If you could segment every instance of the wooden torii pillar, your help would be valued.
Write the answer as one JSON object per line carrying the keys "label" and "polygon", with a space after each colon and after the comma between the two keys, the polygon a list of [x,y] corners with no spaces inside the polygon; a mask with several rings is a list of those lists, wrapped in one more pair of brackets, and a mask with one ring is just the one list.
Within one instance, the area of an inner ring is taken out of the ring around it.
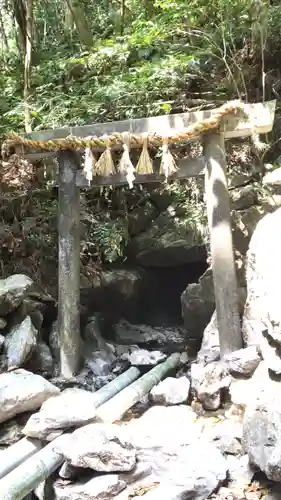
{"label": "wooden torii pillar", "polygon": [[[222,121],[219,131],[211,135],[203,135],[204,157],[180,161],[179,169],[170,179],[184,179],[205,174],[207,207],[214,286],[221,351],[221,356],[240,348],[242,341],[238,305],[236,275],[233,251],[230,211],[226,174],[226,164],[224,148],[224,139],[249,136],[253,133],[253,125],[257,134],[270,133],[273,125],[276,101],[265,103],[250,104],[246,106],[251,116],[251,123],[234,115],[230,115]],[[41,158],[57,155],[59,164],[59,195],[58,218],[59,240],[59,325],[61,361],[61,374],[65,377],[71,377],[79,371],[82,359],[80,329],[80,315],[79,311],[80,293],[80,253],[79,188],[89,186],[80,169],[80,159],[78,153],[71,150],[46,153],[35,151],[25,155],[28,160],[35,161]],[[129,132],[134,134],[151,133],[156,132],[164,137],[185,131],[190,126],[196,122],[201,122],[210,117],[219,110],[211,110],[116,122],[38,132],[27,134],[23,137],[42,141],[53,140],[70,136],[82,137],[97,136],[118,132]],[[127,184],[125,176],[119,173],[109,177],[94,177],[91,186],[103,186],[107,185],[118,186]],[[136,176],[135,184],[144,183],[163,182],[163,176],[152,174]]]}

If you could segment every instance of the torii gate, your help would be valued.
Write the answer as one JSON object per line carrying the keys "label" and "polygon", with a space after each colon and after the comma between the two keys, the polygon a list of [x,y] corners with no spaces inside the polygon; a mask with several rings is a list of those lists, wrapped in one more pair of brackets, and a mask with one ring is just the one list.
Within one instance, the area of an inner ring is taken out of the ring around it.
{"label": "torii gate", "polygon": [[[258,135],[270,132],[273,126],[276,102],[249,104],[233,101],[217,109],[156,117],[90,125],[78,127],[68,127],[22,135],[10,134],[3,146],[4,154],[9,155],[12,148],[33,162],[49,156],[57,156],[59,165],[59,194],[58,217],[59,243],[59,265],[58,278],[59,294],[58,301],[61,362],[61,374],[65,377],[71,377],[79,371],[81,364],[80,316],[79,312],[80,294],[80,229],[79,187],[96,186],[118,186],[126,184],[160,182],[197,176],[205,172],[205,183],[212,266],[221,356],[242,347],[242,339],[238,307],[236,274],[233,250],[229,199],[227,184],[224,139],[251,136],[254,143],[259,146]],[[202,139],[204,156],[187,160],[178,170],[168,149],[169,144]],[[162,160],[159,173],[153,172],[147,147],[162,147]],[[136,172],[129,158],[129,148],[142,148],[143,152]],[[124,151],[119,169],[115,171],[110,150],[123,147]],[[86,151],[84,173],[81,167],[81,157],[76,153]],[[93,155],[96,152],[103,153],[96,164]]]}

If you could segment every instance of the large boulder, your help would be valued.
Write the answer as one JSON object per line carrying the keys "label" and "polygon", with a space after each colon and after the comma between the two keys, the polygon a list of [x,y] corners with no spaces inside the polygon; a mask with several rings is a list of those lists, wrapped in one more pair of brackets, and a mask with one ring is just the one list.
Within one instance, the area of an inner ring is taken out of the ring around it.
{"label": "large boulder", "polygon": [[281,447],[281,413],[280,409],[281,405],[280,389],[274,393],[268,393],[263,395],[263,397],[252,404],[247,406],[244,416],[243,429],[243,443],[252,464],[258,467],[267,475],[268,479],[278,482],[281,482],[281,465],[280,461]]}
{"label": "large boulder", "polygon": [[281,207],[273,213],[266,215],[258,224],[252,237],[247,255],[247,265],[246,269],[247,285],[247,298],[244,312],[243,323],[243,334],[246,345],[256,345],[260,351],[269,368],[277,374],[281,374],[281,359],[280,355],[281,341],[281,311],[280,302],[281,264],[281,232],[279,228],[281,224]]}
{"label": "large boulder", "polygon": [[171,210],[167,209],[166,213],[160,214],[147,231],[144,231],[134,238],[130,247],[130,252],[135,255],[138,262],[145,266],[153,267],[156,266],[164,267],[180,265],[185,263],[203,261],[206,259],[206,253],[204,245],[204,235],[190,226],[189,222],[187,217],[176,217],[172,206]]}
{"label": "large boulder", "polygon": [[33,282],[29,277],[22,274],[16,274],[4,279],[0,279],[0,315],[6,316],[13,311],[20,305],[26,294],[28,290],[31,286]]}

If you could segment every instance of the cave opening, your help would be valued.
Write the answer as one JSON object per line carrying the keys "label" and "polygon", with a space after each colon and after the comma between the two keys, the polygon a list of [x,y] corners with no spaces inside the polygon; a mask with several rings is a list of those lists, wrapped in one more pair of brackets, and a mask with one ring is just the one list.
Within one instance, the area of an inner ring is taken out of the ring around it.
{"label": "cave opening", "polygon": [[167,267],[146,267],[146,271],[149,273],[151,286],[150,290],[148,290],[145,307],[142,307],[141,316],[141,323],[147,324],[153,326],[179,326],[183,324],[181,300],[181,295],[189,284],[198,282],[199,278],[204,274],[208,267],[207,261],[198,261]]}

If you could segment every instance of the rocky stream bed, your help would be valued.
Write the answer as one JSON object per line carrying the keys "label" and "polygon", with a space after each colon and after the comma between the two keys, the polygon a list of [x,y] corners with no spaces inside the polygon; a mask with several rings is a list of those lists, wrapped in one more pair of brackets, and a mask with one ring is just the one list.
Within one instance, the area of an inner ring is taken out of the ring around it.
{"label": "rocky stream bed", "polygon": [[[189,330],[185,325],[165,327],[131,323],[125,318],[114,324],[111,339],[102,337],[98,316],[88,315],[82,330],[86,365],[78,376],[67,381],[59,376],[59,346],[56,321],[47,321],[50,308],[56,308],[53,299],[37,287],[28,276],[18,274],[0,281],[0,368],[0,470],[4,463],[7,449],[25,437],[37,439],[39,449],[63,434],[73,432],[70,439],[62,443],[64,463],[27,498],[46,500],[130,500],[142,495],[147,500],[203,500],[209,498],[225,500],[281,499],[281,348],[281,311],[279,298],[281,277],[281,231],[281,208],[264,217],[257,225],[248,248],[246,266],[247,288],[240,286],[241,320],[245,347],[220,361],[219,340],[211,284],[212,272],[209,268],[197,283],[189,285],[182,295],[183,315],[193,322]],[[143,374],[164,362],[171,353],[179,353],[179,364],[118,420],[92,423],[96,393],[133,365]],[[202,330],[197,322],[196,337],[199,348],[197,352],[189,347],[189,341],[194,340],[195,318],[200,316],[200,310],[205,312]]]}

